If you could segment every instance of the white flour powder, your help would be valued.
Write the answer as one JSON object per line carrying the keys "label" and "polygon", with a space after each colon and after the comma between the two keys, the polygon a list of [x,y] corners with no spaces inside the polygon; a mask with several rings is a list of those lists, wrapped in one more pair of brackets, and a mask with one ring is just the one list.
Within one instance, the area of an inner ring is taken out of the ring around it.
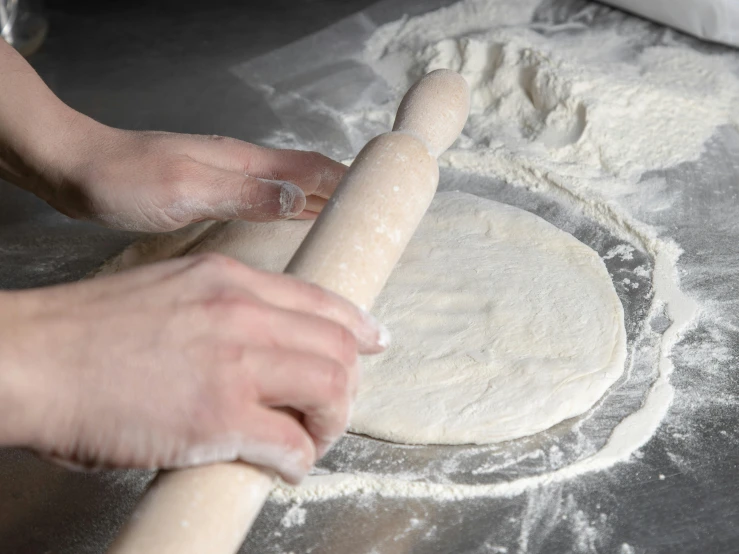
{"label": "white flour powder", "polygon": [[[678,245],[634,217],[622,201],[659,182],[643,178],[645,173],[700,158],[706,142],[720,126],[739,124],[739,81],[736,60],[727,55],[702,53],[663,34],[655,43],[653,28],[636,19],[610,27],[588,26],[575,22],[553,27],[531,22],[539,1],[467,0],[447,8],[412,19],[402,19],[378,29],[366,47],[365,60],[400,96],[413,81],[427,71],[444,67],[462,72],[473,89],[472,116],[460,140],[441,159],[440,164],[501,179],[511,184],[548,192],[650,254],[655,261],[653,314],[663,309],[672,321],[661,339],[659,373],[641,409],[624,419],[614,430],[607,444],[596,454],[550,473],[487,486],[435,483],[370,474],[339,474],[311,477],[301,488],[279,487],[272,496],[279,501],[313,500],[350,494],[372,494],[397,497],[433,496],[438,499],[517,495],[536,485],[560,481],[584,472],[603,469],[625,459],[649,440],[660,424],[672,400],[670,351],[697,311],[697,305],[679,290],[676,264],[681,251]],[[348,128],[370,119],[391,126],[396,103],[383,105],[360,108],[340,114]],[[627,260],[632,253],[623,247],[606,254]],[[590,7],[581,12],[579,20],[587,20]]]}
{"label": "white flour powder", "polygon": [[[739,122],[739,79],[732,72],[737,62],[732,58],[699,53],[684,45],[657,45],[640,50],[635,42],[646,33],[640,25],[611,29],[567,28],[567,32],[542,32],[542,27],[527,25],[536,2],[498,3],[487,0],[469,0],[411,21],[396,22],[378,30],[367,47],[367,59],[400,95],[419,76],[438,67],[458,70],[468,81],[472,90],[472,109],[465,136],[445,158],[448,165],[500,174],[497,158],[512,154],[530,164],[580,178],[581,184],[601,175],[633,180],[650,170],[698,159],[705,143],[719,125]],[[391,119],[394,105],[382,107]]]}

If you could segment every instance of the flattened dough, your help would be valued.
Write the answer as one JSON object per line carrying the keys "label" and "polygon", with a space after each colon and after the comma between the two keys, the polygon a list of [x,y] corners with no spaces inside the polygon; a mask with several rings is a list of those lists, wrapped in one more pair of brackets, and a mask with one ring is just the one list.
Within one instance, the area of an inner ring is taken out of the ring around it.
{"label": "flattened dough", "polygon": [[[385,354],[364,360],[363,380],[351,423],[352,431],[395,442],[419,444],[493,443],[531,435],[588,410],[622,374],[626,355],[626,339],[622,307],[603,262],[592,249],[538,217],[526,211],[464,193],[439,193],[379,298],[373,311],[393,332],[393,344]],[[233,222],[211,225],[188,247],[162,250],[196,252],[216,251],[263,269],[281,272],[312,223],[295,221],[264,224]],[[129,251],[130,261],[139,258]],[[149,247],[146,260],[153,258]]]}

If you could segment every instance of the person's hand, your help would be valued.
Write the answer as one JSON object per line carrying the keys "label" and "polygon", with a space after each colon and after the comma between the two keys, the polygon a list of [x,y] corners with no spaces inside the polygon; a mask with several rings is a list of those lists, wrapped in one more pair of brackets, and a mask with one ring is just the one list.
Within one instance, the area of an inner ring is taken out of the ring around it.
{"label": "person's hand", "polygon": [[245,219],[255,221],[315,217],[332,193],[346,170],[345,166],[317,153],[264,148],[229,138],[156,132],[137,132],[114,129],[94,121],[64,104],[43,82],[27,62],[0,38],[0,177],[33,192],[67,215],[122,229],[159,232],[173,230],[195,221],[206,219]]}
{"label": "person's hand", "polygon": [[113,129],[84,118],[71,126],[75,153],[61,162],[55,171],[47,171],[48,181],[36,189],[43,198],[60,211],[72,217],[96,222],[112,228],[156,232],[174,230],[195,221],[235,219],[266,221],[293,218],[313,218],[320,212],[346,170],[346,166],[315,152],[269,149],[226,137],[191,135],[160,132],[138,132]]}
{"label": "person's hand", "polygon": [[358,385],[357,353],[379,353],[388,339],[385,330],[368,314],[336,295],[291,277],[254,270],[221,255],[203,255],[176,259],[98,279],[28,291],[0,293],[0,443],[27,447],[48,456],[87,466],[169,468],[237,459],[275,469],[287,481],[297,483],[347,426],[350,406]]}

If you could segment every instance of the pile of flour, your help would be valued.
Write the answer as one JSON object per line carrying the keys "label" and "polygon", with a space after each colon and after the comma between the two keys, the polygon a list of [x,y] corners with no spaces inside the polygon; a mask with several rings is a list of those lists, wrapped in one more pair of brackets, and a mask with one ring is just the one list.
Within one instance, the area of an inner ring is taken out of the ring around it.
{"label": "pile of flour", "polygon": [[[460,71],[472,88],[472,111],[463,137],[442,161],[451,166],[501,174],[508,158],[515,157],[517,164],[589,179],[608,176],[627,181],[638,180],[644,172],[698,159],[704,143],[720,125],[739,123],[739,81],[735,59],[719,54],[703,54],[666,36],[659,44],[645,48],[639,46],[653,29],[644,22],[610,28],[591,28],[576,20],[556,27],[530,24],[539,1],[493,2],[486,0],[468,0],[414,19],[402,19],[378,29],[366,47],[366,60],[400,96],[420,75],[440,67]],[[377,110],[391,123],[395,106],[391,103]],[[344,116],[347,122],[367,116],[362,111]]]}

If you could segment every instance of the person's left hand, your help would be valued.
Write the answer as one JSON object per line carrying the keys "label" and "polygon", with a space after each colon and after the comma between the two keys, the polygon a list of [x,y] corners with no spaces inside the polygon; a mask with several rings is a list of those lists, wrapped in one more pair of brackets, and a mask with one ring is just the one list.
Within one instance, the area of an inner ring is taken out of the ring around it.
{"label": "person's left hand", "polygon": [[157,232],[173,230],[199,220],[243,219],[257,221],[315,217],[333,192],[347,167],[317,153],[264,148],[229,138],[156,132],[139,132],[116,129],[97,122],[63,103],[43,82],[33,69],[9,44],[0,40],[0,177],[41,197],[58,210],[72,217],[89,220],[120,229]]}
{"label": "person's left hand", "polygon": [[236,219],[267,221],[294,218],[313,218],[320,212],[346,170],[346,166],[315,152],[265,148],[230,138],[158,132],[136,132],[110,128],[82,116],[74,126],[69,138],[73,154],[41,174],[33,189],[52,206],[69,216],[99,223],[108,227],[128,230],[158,232],[174,230],[196,221]]}

